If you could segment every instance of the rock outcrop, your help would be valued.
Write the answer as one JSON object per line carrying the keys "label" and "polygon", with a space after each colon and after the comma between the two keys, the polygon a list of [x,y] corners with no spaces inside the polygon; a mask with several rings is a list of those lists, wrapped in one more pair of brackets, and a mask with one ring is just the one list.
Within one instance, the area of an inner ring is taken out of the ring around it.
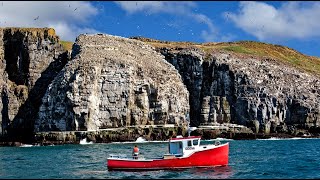
{"label": "rock outcrop", "polygon": [[319,127],[320,123],[320,82],[319,77],[299,70],[282,63],[274,59],[262,58],[219,51],[214,51],[210,53],[206,53],[199,49],[195,48],[172,48],[160,47],[156,49],[166,57],[166,60],[174,65],[181,75],[190,93],[190,114],[194,124],[198,125],[202,123],[208,124],[213,123],[234,123],[244,125],[250,127],[256,132],[271,133],[269,132],[288,133],[296,133],[298,129],[307,129]]}
{"label": "rock outcrop", "polygon": [[36,116],[43,96],[49,83],[62,68],[66,63],[68,58],[63,48],[59,43],[59,38],[55,33],[54,29],[48,28],[0,28],[0,87],[1,98],[0,101],[0,118],[1,134],[6,135],[11,134],[10,137],[16,137],[27,138],[27,136],[31,136],[33,132],[34,120]]}
{"label": "rock outcrop", "polygon": [[99,130],[107,128],[112,128],[139,125],[170,124],[181,125],[185,125],[185,115],[189,112],[188,92],[177,70],[169,63],[165,61],[163,56],[155,51],[152,47],[140,41],[107,35],[99,34],[97,35],[80,35],[77,39],[73,49],[72,59],[58,75],[49,86],[43,99],[35,125],[35,131],[50,131]]}
{"label": "rock outcrop", "polygon": [[[102,34],[92,35],[80,35],[73,45],[72,53],[65,51],[53,29],[49,28],[0,28],[0,141],[15,144],[15,141],[39,141],[46,144],[51,142],[62,143],[74,143],[84,136],[96,142],[104,142],[133,140],[140,135],[150,139],[167,138],[178,133],[185,133],[186,114],[190,113],[191,126],[200,126],[193,133],[209,138],[222,137],[241,139],[261,137],[265,138],[287,132],[283,137],[308,135],[309,133],[320,134],[320,84],[319,73],[313,74],[302,70],[317,70],[317,67],[309,68],[311,63],[300,69],[273,58],[210,49],[208,43],[203,50],[200,44],[184,43],[185,47],[179,47],[179,43],[164,42],[141,38],[137,40]],[[210,129],[210,125],[222,124],[219,128]],[[235,50],[242,50],[238,42]],[[149,45],[156,42],[157,46]],[[227,42],[222,46],[228,46]]]}

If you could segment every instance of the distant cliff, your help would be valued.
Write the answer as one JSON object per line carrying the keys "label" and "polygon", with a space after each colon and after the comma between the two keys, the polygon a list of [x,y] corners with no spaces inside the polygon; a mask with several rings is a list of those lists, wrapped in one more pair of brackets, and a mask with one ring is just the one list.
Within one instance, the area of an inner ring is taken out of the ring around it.
{"label": "distant cliff", "polygon": [[[145,38],[125,38],[103,34],[91,35],[79,35],[72,48],[72,53],[65,48],[70,48],[72,43],[62,42],[51,28],[1,28],[0,33],[0,122],[1,138],[5,141],[34,141],[35,133],[81,131],[99,131],[112,128],[133,127],[141,125],[148,126],[147,130],[130,130],[130,138],[134,137],[134,133],[141,135],[147,134],[153,138],[158,138],[151,131],[161,134],[161,130],[149,129],[152,125],[173,125],[186,127],[186,114],[190,113],[191,125],[196,126],[213,123],[231,123],[243,125],[250,128],[254,133],[273,134],[285,133],[293,135],[308,133],[315,135],[320,134],[320,62],[319,58],[306,56],[294,50],[282,46],[253,42],[208,43],[200,44],[188,42],[175,42],[161,41]],[[103,138],[101,134],[89,135],[93,139],[102,138],[126,140],[126,135],[117,135],[105,134]],[[173,135],[175,130],[171,129],[163,133],[166,137]],[[65,135],[56,138],[66,141]],[[74,137],[67,138],[75,141]],[[41,135],[42,139],[48,135]]]}
{"label": "distant cliff", "polygon": [[219,123],[230,122],[247,126],[252,128],[255,132],[270,133],[287,133],[296,134],[298,129],[305,129],[319,133],[320,119],[320,62],[319,58],[305,56],[291,49],[280,46],[268,44],[252,42],[245,42],[206,44],[185,43],[173,42],[165,42],[144,38],[135,38],[146,42],[156,47],[157,51],[162,53],[166,58],[166,60],[174,65],[181,75],[190,93],[190,114],[194,124],[217,122]]}

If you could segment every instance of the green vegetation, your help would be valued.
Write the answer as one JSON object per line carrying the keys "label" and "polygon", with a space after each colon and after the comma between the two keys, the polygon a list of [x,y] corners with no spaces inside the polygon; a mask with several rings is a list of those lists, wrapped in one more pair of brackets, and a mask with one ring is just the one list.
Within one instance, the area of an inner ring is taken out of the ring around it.
{"label": "green vegetation", "polygon": [[65,41],[60,41],[60,44],[63,46],[64,50],[72,50],[73,42]]}
{"label": "green vegetation", "polygon": [[241,46],[228,46],[220,48],[223,50],[230,51],[237,53],[251,54],[254,55],[262,55],[261,52],[259,52],[249,49],[246,48]]}
{"label": "green vegetation", "polygon": [[283,63],[290,66],[294,66],[295,68],[309,72],[315,75],[320,76],[320,57],[307,56],[293,49],[283,46],[252,41],[225,42],[219,43],[203,43],[177,42],[173,42],[154,40],[146,38],[141,38],[141,40],[147,43],[156,47],[179,48],[186,48],[190,47],[202,49],[205,52],[210,54],[212,52],[218,50],[236,54],[248,55],[258,57],[269,58]]}

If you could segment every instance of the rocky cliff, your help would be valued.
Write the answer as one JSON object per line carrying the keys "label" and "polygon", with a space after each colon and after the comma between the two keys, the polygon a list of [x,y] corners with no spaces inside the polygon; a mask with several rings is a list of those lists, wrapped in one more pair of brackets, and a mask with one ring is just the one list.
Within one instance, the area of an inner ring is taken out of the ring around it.
{"label": "rocky cliff", "polygon": [[59,43],[59,38],[55,33],[54,29],[48,28],[0,28],[0,72],[1,76],[0,81],[1,88],[0,91],[1,95],[0,104],[0,125],[1,134],[5,135],[9,135],[18,139],[23,139],[33,134],[34,120],[37,114],[43,95],[45,92],[48,85],[58,72],[60,71],[67,61],[67,54]]}
{"label": "rocky cliff", "polygon": [[[231,133],[239,133],[238,138],[253,137],[252,132],[265,134],[282,133],[297,135],[307,133],[320,134],[320,58],[308,57],[286,47],[253,42],[237,43],[209,43],[203,44],[171,42],[166,42],[143,38],[135,38],[131,39],[102,34],[92,35],[80,35],[73,45],[72,54],[64,49],[53,29],[47,28],[1,28],[0,33],[0,127],[0,141],[40,141],[46,143],[53,141],[61,143],[78,141],[83,132],[89,132],[87,138],[99,142],[134,140],[139,136],[145,136],[150,139],[166,139],[177,133],[186,133],[182,127],[186,124],[186,114],[190,113],[191,126],[212,125],[222,125],[220,129],[200,128],[193,133],[206,135],[206,138],[213,138],[222,133],[224,137],[236,137]],[[252,129],[235,126],[230,123],[243,125]],[[228,123],[230,128],[223,130]]]}
{"label": "rocky cliff", "polygon": [[98,130],[108,128],[125,127],[123,126],[168,124],[185,125],[185,115],[189,112],[188,92],[177,70],[170,64],[164,60],[164,56],[157,52],[150,46],[140,41],[107,35],[100,34],[98,35],[80,35],[77,39],[73,49],[72,59],[58,75],[49,86],[43,99],[35,125],[35,131],[53,131]]}
{"label": "rocky cliff", "polygon": [[[208,124],[213,123],[232,123],[241,124],[252,128],[255,132],[272,133],[281,133],[288,132],[294,134],[298,132],[298,129],[317,130],[319,133],[320,117],[320,85],[319,72],[313,73],[308,72],[285,63],[278,59],[267,57],[256,56],[240,53],[228,52],[219,50],[205,51],[201,48],[189,46],[183,48],[181,44],[174,47],[166,42],[156,41],[142,38],[140,40],[148,42],[156,47],[158,52],[161,52],[165,56],[167,61],[174,65],[181,75],[190,93],[190,114],[194,124],[198,125],[202,123]],[[319,63],[319,59],[313,63]]]}

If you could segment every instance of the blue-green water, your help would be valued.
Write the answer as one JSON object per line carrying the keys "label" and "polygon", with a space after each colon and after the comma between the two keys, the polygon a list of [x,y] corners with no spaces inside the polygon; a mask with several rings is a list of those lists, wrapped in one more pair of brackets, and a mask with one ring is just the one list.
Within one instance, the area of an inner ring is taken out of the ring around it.
{"label": "blue-green water", "polygon": [[[24,147],[0,147],[0,179],[7,178],[42,179],[49,178],[53,179],[64,178],[75,178],[79,179],[84,178],[115,179],[149,179],[153,178],[180,179],[203,178],[217,179],[221,178],[226,179],[243,179],[252,178],[256,179],[267,178],[285,178],[289,179],[302,178],[320,178],[320,139],[290,139],[288,140],[244,140],[230,141],[229,165],[225,167],[207,168],[196,168],[184,170],[168,171],[169,170],[150,171],[134,172],[112,171],[107,171],[106,159],[110,153],[115,154],[121,153],[130,154],[132,149],[133,145],[128,143],[120,144],[115,143],[109,144],[66,145],[54,146]],[[168,148],[166,143],[139,143],[140,150],[146,158],[158,157],[167,152]],[[211,141],[204,141],[203,144],[214,143]]]}

